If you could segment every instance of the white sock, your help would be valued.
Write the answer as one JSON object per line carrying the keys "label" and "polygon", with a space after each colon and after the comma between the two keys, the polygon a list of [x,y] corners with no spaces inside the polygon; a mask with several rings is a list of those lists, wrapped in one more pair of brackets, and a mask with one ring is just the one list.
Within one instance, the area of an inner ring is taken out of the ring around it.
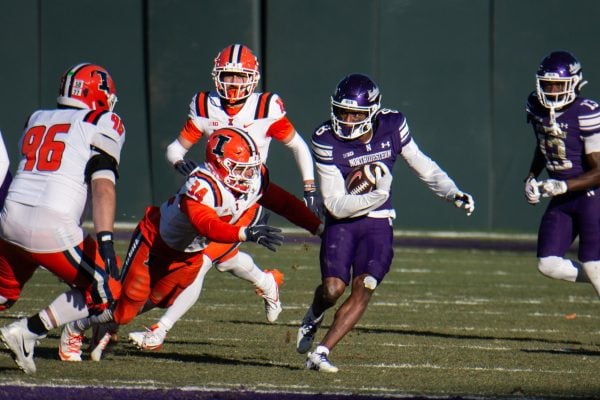
{"label": "white sock", "polygon": [[315,353],[329,355],[330,350],[326,347],[322,345],[318,345],[315,350]]}
{"label": "white sock", "polygon": [[171,330],[176,322],[196,303],[201,293],[205,276],[212,266],[212,262],[208,257],[204,256],[203,260],[203,264],[191,285],[184,289],[174,301],[172,305],[167,308],[167,310],[160,319],[158,323],[161,326],[167,331]]}
{"label": "white sock", "polygon": [[40,318],[47,330],[51,330],[69,322],[81,319],[90,315],[86,306],[85,297],[81,291],[76,289],[73,289],[60,295],[46,308],[38,313]]}
{"label": "white sock", "polygon": [[583,263],[583,268],[592,284],[598,295],[600,296],[600,261],[591,261]]}

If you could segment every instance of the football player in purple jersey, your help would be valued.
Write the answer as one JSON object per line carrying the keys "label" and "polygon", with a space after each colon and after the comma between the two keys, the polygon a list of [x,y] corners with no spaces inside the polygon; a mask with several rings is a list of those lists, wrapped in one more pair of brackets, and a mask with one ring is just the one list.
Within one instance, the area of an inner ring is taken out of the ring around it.
{"label": "football player in purple jersey", "polygon": [[[548,277],[573,282],[589,282],[600,295],[600,177],[600,106],[594,101],[578,95],[584,83],[580,62],[570,53],[565,51],[554,51],[542,60],[536,75],[536,90],[529,95],[527,103],[527,122],[532,125],[537,142],[529,172],[525,182],[525,196],[531,205],[539,204],[541,196],[551,199],[539,225],[537,252],[539,272]],[[578,256],[579,262],[563,258],[577,236],[579,236]],[[537,177],[546,169],[548,179],[538,181]]]}
{"label": "football player in purple jersey", "polygon": [[[393,255],[393,233],[392,222],[395,216],[391,198],[392,170],[398,156],[405,160],[413,171],[435,194],[471,214],[475,206],[473,198],[459,189],[451,178],[432,160],[420,150],[410,133],[405,116],[398,111],[381,108],[379,88],[369,77],[361,74],[351,74],[340,81],[331,99],[331,119],[317,128],[312,137],[312,151],[316,164],[326,212],[326,220],[320,252],[322,282],[315,290],[313,301],[304,317],[297,336],[297,352],[308,353],[306,368],[325,372],[337,372],[338,368],[329,361],[329,352],[357,323],[365,311],[375,288],[380,284],[389,270]],[[367,193],[358,195],[348,194],[344,183],[346,177],[354,167],[377,162],[375,189]],[[313,352],[309,352],[326,310],[334,306],[350,284],[352,292],[335,313],[332,325]]]}

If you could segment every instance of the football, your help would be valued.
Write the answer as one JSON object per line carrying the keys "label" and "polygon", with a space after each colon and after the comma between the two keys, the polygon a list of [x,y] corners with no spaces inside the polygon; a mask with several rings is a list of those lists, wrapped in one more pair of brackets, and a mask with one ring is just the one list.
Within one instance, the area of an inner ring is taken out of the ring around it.
{"label": "football", "polygon": [[376,183],[376,177],[375,173],[376,169],[381,168],[380,166],[375,163],[355,167],[347,176],[345,182],[346,189],[348,194],[357,195],[368,193],[375,189]]}

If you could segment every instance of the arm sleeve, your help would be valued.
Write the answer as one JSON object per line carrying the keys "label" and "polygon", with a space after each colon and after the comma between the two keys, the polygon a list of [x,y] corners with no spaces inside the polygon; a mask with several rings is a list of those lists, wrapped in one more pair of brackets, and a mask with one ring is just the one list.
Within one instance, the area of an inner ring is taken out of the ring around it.
{"label": "arm sleeve", "polygon": [[316,163],[318,174],[320,178],[320,187],[325,207],[334,217],[339,218],[358,217],[366,214],[382,205],[389,198],[389,192],[377,189],[369,193],[358,195],[351,195],[346,192],[344,180],[338,168],[333,165],[327,165],[320,163]]}
{"label": "arm sleeve", "polygon": [[455,194],[459,191],[454,181],[430,158],[421,151],[415,142],[412,139],[408,144],[403,147],[401,155],[416,175],[437,195],[449,201],[453,200]]}
{"label": "arm sleeve", "polygon": [[198,202],[189,197],[183,196],[180,203],[180,208],[187,217],[193,226],[200,235],[205,237],[212,241],[223,243],[235,243],[241,241],[242,234],[246,227],[238,227],[222,221],[213,208]]}
{"label": "arm sleeve", "polygon": [[303,181],[314,180],[314,171],[313,162],[309,147],[300,134],[293,130],[291,140],[284,142],[284,145],[291,150],[293,154],[301,174]]}
{"label": "arm sleeve", "polygon": [[312,234],[316,234],[321,223],[320,219],[305,206],[304,202],[300,200],[273,182],[270,181],[265,192],[258,202],[261,205],[277,214],[282,216],[294,224],[308,231]]}

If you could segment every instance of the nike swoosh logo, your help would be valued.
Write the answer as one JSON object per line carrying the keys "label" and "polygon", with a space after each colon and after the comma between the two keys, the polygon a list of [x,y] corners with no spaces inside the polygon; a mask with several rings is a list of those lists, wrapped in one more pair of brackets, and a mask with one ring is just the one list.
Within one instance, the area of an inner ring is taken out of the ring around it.
{"label": "nike swoosh logo", "polygon": [[23,353],[27,359],[28,356],[29,358],[30,353],[26,350],[25,345],[24,339],[25,338],[21,337],[21,346]]}
{"label": "nike swoosh logo", "polygon": [[250,126],[254,124],[254,122],[247,124],[243,124],[243,128],[245,129]]}

